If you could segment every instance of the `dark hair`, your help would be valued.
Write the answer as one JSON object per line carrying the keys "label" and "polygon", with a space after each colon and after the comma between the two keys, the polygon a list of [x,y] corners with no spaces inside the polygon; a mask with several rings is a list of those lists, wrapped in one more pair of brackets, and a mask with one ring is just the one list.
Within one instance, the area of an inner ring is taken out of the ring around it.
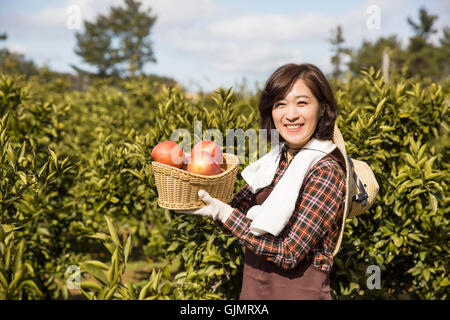
{"label": "dark hair", "polygon": [[[273,121],[272,114],[274,103],[280,99],[284,98],[298,79],[302,79],[318,101],[320,110],[324,110],[324,114],[320,117],[315,131],[311,137],[321,140],[332,140],[334,125],[337,115],[337,105],[330,84],[320,69],[311,64],[294,64],[290,63],[280,67],[273,73],[267,81],[265,87],[262,92],[259,104],[260,120],[260,128],[268,130],[267,141],[271,142],[270,129],[276,129]],[[280,134],[279,138],[280,142],[284,142],[283,138]]]}

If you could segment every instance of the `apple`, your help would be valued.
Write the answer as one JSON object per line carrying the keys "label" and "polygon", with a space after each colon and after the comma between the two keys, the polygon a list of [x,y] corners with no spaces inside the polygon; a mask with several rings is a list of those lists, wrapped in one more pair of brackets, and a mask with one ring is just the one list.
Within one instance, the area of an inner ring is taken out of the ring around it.
{"label": "apple", "polygon": [[185,157],[184,152],[181,148],[176,142],[172,141],[164,141],[155,146],[155,147],[152,151],[152,158],[156,161],[162,163],[179,168],[181,168],[185,161]]}
{"label": "apple", "polygon": [[221,169],[219,164],[215,162],[213,157],[208,152],[202,151],[191,154],[191,160],[187,166],[187,171],[193,173],[204,175],[216,175],[221,173]]}
{"label": "apple", "polygon": [[211,155],[216,163],[220,165],[223,163],[223,154],[219,146],[214,142],[210,140],[204,140],[202,141],[197,143],[192,150],[191,155],[202,152],[202,151],[207,152]]}

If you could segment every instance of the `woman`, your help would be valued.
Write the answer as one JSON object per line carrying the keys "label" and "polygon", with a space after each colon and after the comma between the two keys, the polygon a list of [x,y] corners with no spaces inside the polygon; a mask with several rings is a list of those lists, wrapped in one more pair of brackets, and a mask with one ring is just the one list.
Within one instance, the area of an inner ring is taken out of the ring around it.
{"label": "woman", "polygon": [[[186,212],[210,217],[223,223],[223,228],[230,231],[246,248],[245,255],[243,281],[240,299],[331,299],[329,274],[333,264],[333,252],[339,239],[339,230],[343,217],[345,194],[345,165],[340,160],[332,140],[337,111],[336,103],[330,86],[322,72],[311,64],[288,64],[279,68],[270,76],[262,93],[259,106],[262,129],[277,129],[281,143],[268,154],[261,158],[258,167],[252,164],[241,173],[247,182],[229,204],[213,198],[204,190],[199,190],[199,196],[207,205],[200,209]],[[258,185],[258,181],[268,170],[270,179]],[[291,206],[285,205],[289,200],[288,193],[293,190],[295,196]],[[267,162],[274,152],[278,155],[276,162]],[[270,171],[265,164],[276,163],[274,171]],[[283,224],[282,210],[289,213]],[[312,144],[320,147],[311,148]]]}

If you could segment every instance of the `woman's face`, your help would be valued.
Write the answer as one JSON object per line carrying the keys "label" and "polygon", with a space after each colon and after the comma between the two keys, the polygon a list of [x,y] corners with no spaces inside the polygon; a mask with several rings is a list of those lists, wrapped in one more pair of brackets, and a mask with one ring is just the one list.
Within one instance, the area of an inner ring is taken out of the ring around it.
{"label": "woman's face", "polygon": [[298,79],[294,84],[292,88],[285,97],[275,103],[272,110],[272,117],[275,125],[279,133],[291,148],[301,148],[309,141],[315,130],[319,119],[321,115],[318,101],[306,85],[302,79]]}

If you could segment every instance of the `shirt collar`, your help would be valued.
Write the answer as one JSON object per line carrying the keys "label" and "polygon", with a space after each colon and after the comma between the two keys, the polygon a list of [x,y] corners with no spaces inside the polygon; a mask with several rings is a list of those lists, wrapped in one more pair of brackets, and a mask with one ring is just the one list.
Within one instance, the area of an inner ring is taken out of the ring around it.
{"label": "shirt collar", "polygon": [[[287,143],[284,143],[282,148],[281,150],[282,158],[287,159],[287,153],[288,147]],[[302,149],[299,149],[299,150],[293,153],[293,157],[295,157],[295,155]]]}

